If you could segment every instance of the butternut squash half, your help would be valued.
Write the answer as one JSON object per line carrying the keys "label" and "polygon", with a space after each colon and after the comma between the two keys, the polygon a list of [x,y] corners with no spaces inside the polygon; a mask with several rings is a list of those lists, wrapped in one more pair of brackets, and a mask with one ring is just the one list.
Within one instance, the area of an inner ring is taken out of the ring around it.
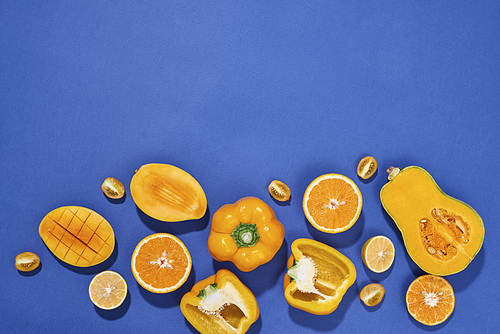
{"label": "butternut squash half", "polygon": [[142,165],[135,173],[130,184],[130,192],[135,203],[144,213],[160,221],[175,222],[194,219],[198,219],[204,216],[207,208],[207,201],[206,196],[201,186],[194,177],[185,171],[177,167],[171,165],[156,163]]}
{"label": "butternut squash half", "polygon": [[421,167],[412,166],[402,169],[389,167],[389,182],[383,186],[380,192],[381,201],[384,208],[394,221],[402,234],[405,246],[409,255],[416,264],[427,273],[441,276],[450,275],[462,271],[474,258],[481,248],[484,237],[484,224],[477,212],[467,204],[444,193],[436,183],[430,174]]}

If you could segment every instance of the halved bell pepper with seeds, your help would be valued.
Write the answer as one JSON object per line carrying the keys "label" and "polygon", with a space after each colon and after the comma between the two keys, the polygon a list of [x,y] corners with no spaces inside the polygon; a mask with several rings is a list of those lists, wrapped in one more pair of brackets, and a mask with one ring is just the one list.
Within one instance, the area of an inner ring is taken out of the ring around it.
{"label": "halved bell pepper with seeds", "polygon": [[187,321],[201,333],[246,333],[249,328],[259,317],[259,308],[255,297],[251,291],[230,271],[226,269],[221,269],[215,274],[195,284],[190,292],[186,293],[182,298],[180,304],[181,311],[185,317]]}
{"label": "halved bell pepper with seeds", "polygon": [[347,290],[354,282],[356,278],[356,269],[352,262],[345,256],[332,247],[317,241],[309,239],[296,239],[291,246],[292,254],[287,262],[288,271],[285,275],[284,280],[284,292],[286,301],[294,307],[313,314],[323,315],[332,313],[338,306]]}
{"label": "halved bell pepper with seeds", "polygon": [[273,211],[266,203],[259,199],[254,197],[245,197],[233,204],[226,204],[216,211],[212,217],[211,230],[208,240],[208,249],[213,258],[218,261],[230,261],[234,263],[239,270],[247,272],[256,268],[260,265],[269,262],[274,256],[282,245],[284,238],[284,226],[277,220]]}

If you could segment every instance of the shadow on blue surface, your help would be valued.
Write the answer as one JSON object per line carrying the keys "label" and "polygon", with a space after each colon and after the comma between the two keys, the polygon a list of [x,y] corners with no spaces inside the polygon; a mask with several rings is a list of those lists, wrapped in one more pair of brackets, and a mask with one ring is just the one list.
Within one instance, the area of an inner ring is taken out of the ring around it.
{"label": "shadow on blue surface", "polygon": [[124,316],[129,308],[131,303],[130,291],[127,291],[127,295],[125,299],[121,305],[115,309],[111,310],[105,310],[98,307],[94,305],[94,308],[97,314],[102,318],[108,320],[116,320]]}
{"label": "shadow on blue surface", "polygon": [[290,205],[292,198],[293,195],[290,195],[290,198],[288,200],[284,201],[280,201],[276,200],[269,192],[269,196],[272,201],[277,205],[282,206],[290,206]]}
{"label": "shadow on blue surface", "polygon": [[103,196],[105,197],[107,201],[113,204],[120,204],[124,202],[126,199],[127,195],[126,191],[123,197],[119,199],[114,199],[110,198],[104,194],[104,192],[103,191]]}
{"label": "shadow on blue surface", "polygon": [[405,245],[404,244],[401,232],[397,226],[394,221],[388,214],[381,203],[380,204],[380,208],[384,218],[387,223],[397,237],[399,242],[403,245]]}
{"label": "shadow on blue surface", "polygon": [[373,175],[367,179],[364,179],[358,176],[358,180],[364,184],[368,184],[372,182],[372,181],[376,179],[377,175],[378,175],[379,169],[377,169]]}
{"label": "shadow on blue surface", "polygon": [[480,251],[464,270],[458,273],[444,277],[449,281],[452,286],[455,293],[466,290],[474,281],[479,275],[482,271],[484,266],[485,260],[485,246],[484,243]]}
{"label": "shadow on blue surface", "polygon": [[262,328],[262,318],[260,314],[259,317],[256,321],[256,322],[251,325],[249,329],[246,333],[250,334],[255,333],[260,333]]}
{"label": "shadow on blue surface", "polygon": [[384,272],[380,273],[376,273],[372,271],[365,265],[363,267],[364,270],[369,279],[373,282],[379,283],[386,279],[391,273],[392,272],[394,267],[394,262],[389,269]]}
{"label": "shadow on blue surface", "polygon": [[22,271],[18,270],[18,273],[22,276],[26,277],[30,277],[35,275],[39,273],[41,270],[43,265],[41,261],[40,262],[39,266],[35,269],[31,271]]}
{"label": "shadow on blue surface", "polygon": [[289,305],[289,315],[293,322],[302,327],[306,327],[319,332],[329,332],[335,330],[338,325],[342,322],[349,307],[354,299],[358,299],[358,287],[356,281],[346,292],[336,310],[329,314],[320,316],[309,313],[293,307]]}
{"label": "shadow on blue surface", "polygon": [[195,329],[187,319],[185,319],[186,328],[189,329],[190,332],[194,334],[198,334],[199,332],[199,331]]}
{"label": "shadow on blue surface", "polygon": [[312,238],[316,240],[331,246],[336,249],[349,247],[353,245],[360,239],[365,223],[365,218],[362,210],[357,221],[351,228],[346,231],[339,233],[335,234],[331,234],[320,231],[310,224],[308,220],[304,216],[305,223]]}
{"label": "shadow on blue surface", "polygon": [[140,208],[136,206],[136,209],[140,219],[147,227],[156,232],[164,232],[176,235],[178,235],[201,230],[205,229],[208,225],[210,218],[210,210],[208,206],[206,211],[203,217],[199,219],[192,220],[188,220],[177,222],[166,222],[158,220],[149,216],[143,212]]}

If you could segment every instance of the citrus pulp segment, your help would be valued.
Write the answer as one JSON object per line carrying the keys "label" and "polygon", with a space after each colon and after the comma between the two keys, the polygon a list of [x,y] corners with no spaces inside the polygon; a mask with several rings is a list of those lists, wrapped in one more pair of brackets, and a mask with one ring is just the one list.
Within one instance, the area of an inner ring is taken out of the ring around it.
{"label": "citrus pulp segment", "polygon": [[173,235],[166,233],[157,233],[149,236],[140,241],[133,253],[131,261],[132,272],[135,278],[140,285],[147,290],[156,293],[167,293],[175,290],[181,286],[188,278],[192,267],[192,262],[190,254],[188,250],[182,241]]}
{"label": "citrus pulp segment", "polygon": [[103,271],[95,276],[92,280],[89,286],[89,295],[92,302],[98,307],[105,310],[109,310],[114,309],[121,305],[127,296],[127,284],[121,275],[113,271]]}
{"label": "citrus pulp segment", "polygon": [[432,275],[424,275],[415,279],[410,285],[407,291],[406,300],[407,310],[414,319],[423,324],[430,326],[438,325],[446,320],[453,312],[455,304],[455,298],[452,286],[443,277]]}
{"label": "citrus pulp segment", "polygon": [[355,183],[346,176],[339,174],[326,174],[316,178],[311,182],[304,193],[303,202],[303,207],[304,213],[309,222],[318,230],[328,233],[337,233],[345,231],[352,227],[359,217],[362,207],[362,195]]}
{"label": "citrus pulp segment", "polygon": [[394,246],[392,242],[389,238],[379,235],[381,236],[375,236],[367,240],[363,246],[361,251],[362,255],[362,259],[364,263],[368,268],[374,272],[379,273],[383,272],[389,269],[394,261],[395,255],[395,250]]}

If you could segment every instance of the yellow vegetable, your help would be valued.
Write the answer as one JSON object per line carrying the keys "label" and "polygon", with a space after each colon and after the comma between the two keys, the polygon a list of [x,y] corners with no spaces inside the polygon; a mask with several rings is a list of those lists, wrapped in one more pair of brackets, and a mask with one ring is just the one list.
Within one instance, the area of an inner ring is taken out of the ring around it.
{"label": "yellow vegetable", "polygon": [[465,269],[479,251],[482,245],[484,237],[484,226],[481,218],[474,209],[461,201],[446,194],[440,189],[430,174],[420,167],[411,166],[404,169],[390,168],[390,181],[381,189],[380,196],[383,207],[395,222],[402,234],[405,246],[410,256],[417,265],[427,273],[441,276],[453,274]]}
{"label": "yellow vegetable", "polygon": [[317,241],[310,239],[296,239],[291,246],[292,254],[287,262],[288,271],[285,275],[284,280],[284,290],[285,298],[290,305],[294,307],[313,314],[323,315],[332,313],[338,306],[347,290],[356,280],[356,270],[354,264],[345,256],[332,247]]}

